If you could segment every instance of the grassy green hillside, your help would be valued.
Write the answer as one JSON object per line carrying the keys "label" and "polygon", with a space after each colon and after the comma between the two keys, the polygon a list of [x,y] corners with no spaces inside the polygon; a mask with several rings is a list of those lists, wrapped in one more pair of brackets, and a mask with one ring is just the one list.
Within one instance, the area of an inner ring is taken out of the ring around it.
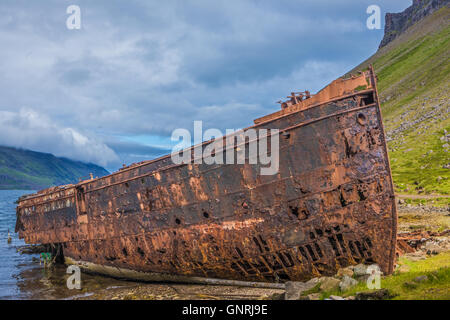
{"label": "grassy green hillside", "polygon": [[36,190],[52,186],[78,182],[79,178],[88,178],[91,172],[96,176],[102,176],[108,174],[106,170],[94,164],[87,164],[63,158],[58,158],[50,154],[12,148],[6,147],[0,147],[0,189],[25,189]]}
{"label": "grassy green hillside", "polygon": [[450,194],[450,66],[450,9],[444,7],[411,27],[403,34],[355,69],[361,70],[373,63],[378,79],[378,86],[385,126],[388,138],[388,145],[394,182],[397,192],[411,194]]}

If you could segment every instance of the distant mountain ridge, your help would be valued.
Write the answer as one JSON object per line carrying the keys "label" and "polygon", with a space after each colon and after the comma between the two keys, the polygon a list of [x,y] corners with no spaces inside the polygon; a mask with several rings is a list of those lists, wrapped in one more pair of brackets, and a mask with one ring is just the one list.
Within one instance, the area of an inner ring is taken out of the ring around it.
{"label": "distant mountain ridge", "polygon": [[380,49],[385,46],[396,38],[406,30],[413,25],[424,18],[445,6],[450,6],[450,0],[413,0],[413,4],[402,12],[400,13],[387,13],[385,19],[385,34],[379,46]]}
{"label": "distant mountain ridge", "polygon": [[91,172],[96,178],[110,173],[99,165],[85,163],[55,156],[51,154],[9,147],[0,146],[0,189],[13,189],[38,190],[53,186],[78,182],[80,178],[85,179],[89,178]]}

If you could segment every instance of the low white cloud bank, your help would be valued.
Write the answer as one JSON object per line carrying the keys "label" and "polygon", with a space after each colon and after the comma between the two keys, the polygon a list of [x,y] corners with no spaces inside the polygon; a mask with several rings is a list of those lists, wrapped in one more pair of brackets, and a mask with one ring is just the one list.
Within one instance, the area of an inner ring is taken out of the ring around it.
{"label": "low white cloud bank", "polygon": [[0,145],[10,146],[27,149],[35,151],[51,153],[56,156],[65,157],[76,160],[98,164],[102,166],[119,162],[119,158],[115,152],[105,144],[94,137],[83,134],[72,128],[67,128],[61,127],[51,121],[49,118],[30,109],[22,108],[19,112],[4,111],[0,111]]}

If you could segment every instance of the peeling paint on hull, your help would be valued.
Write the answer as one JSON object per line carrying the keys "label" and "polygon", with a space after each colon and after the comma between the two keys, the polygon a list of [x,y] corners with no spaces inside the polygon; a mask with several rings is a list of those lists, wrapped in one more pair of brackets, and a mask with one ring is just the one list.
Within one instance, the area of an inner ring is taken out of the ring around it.
{"label": "peeling paint on hull", "polygon": [[384,273],[391,273],[394,266],[397,216],[391,176],[374,75],[372,70],[347,80],[339,79],[308,100],[294,94],[290,101],[283,103],[281,111],[256,120],[254,128],[280,129],[280,169],[277,175],[261,176],[259,165],[209,165],[203,164],[173,165],[170,156],[133,165],[106,177],[41,191],[37,194],[18,199],[16,232],[28,243],[52,243],[62,248],[66,259],[83,262],[109,273],[113,270],[130,270],[139,275],[169,275],[175,279],[223,279],[244,281],[279,282],[290,280],[306,280],[315,276],[334,274],[340,267],[363,262],[377,262]]}

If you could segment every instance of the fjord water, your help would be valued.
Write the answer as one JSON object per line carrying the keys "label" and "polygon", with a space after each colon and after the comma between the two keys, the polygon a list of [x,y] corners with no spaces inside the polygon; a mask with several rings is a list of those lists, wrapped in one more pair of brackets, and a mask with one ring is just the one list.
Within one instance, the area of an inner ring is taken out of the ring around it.
{"label": "fjord water", "polygon": [[[19,240],[17,236],[14,232],[16,216],[15,215],[15,202],[20,196],[31,191],[7,190],[1,190],[0,193],[0,299],[25,298],[26,295],[22,295],[19,285],[20,272],[28,273],[33,266],[28,262],[32,260],[32,256],[26,255],[21,255],[16,252],[16,247],[24,244],[23,240]],[[11,244],[7,244],[8,233],[8,229],[13,239]]]}
{"label": "fjord water", "polygon": [[[32,191],[12,190],[0,190],[0,299],[69,299],[81,296],[88,296],[97,290],[129,285],[129,283],[105,277],[83,274],[81,278],[81,290],[74,289],[70,290],[66,286],[67,279],[70,275],[66,273],[66,267],[62,265],[57,265],[47,269],[39,263],[39,254],[21,254],[17,252],[17,248],[25,244],[23,240],[18,239],[18,235],[14,232],[16,219],[15,202],[21,195],[32,193]],[[7,244],[8,233],[9,229],[12,239],[12,244]]]}

